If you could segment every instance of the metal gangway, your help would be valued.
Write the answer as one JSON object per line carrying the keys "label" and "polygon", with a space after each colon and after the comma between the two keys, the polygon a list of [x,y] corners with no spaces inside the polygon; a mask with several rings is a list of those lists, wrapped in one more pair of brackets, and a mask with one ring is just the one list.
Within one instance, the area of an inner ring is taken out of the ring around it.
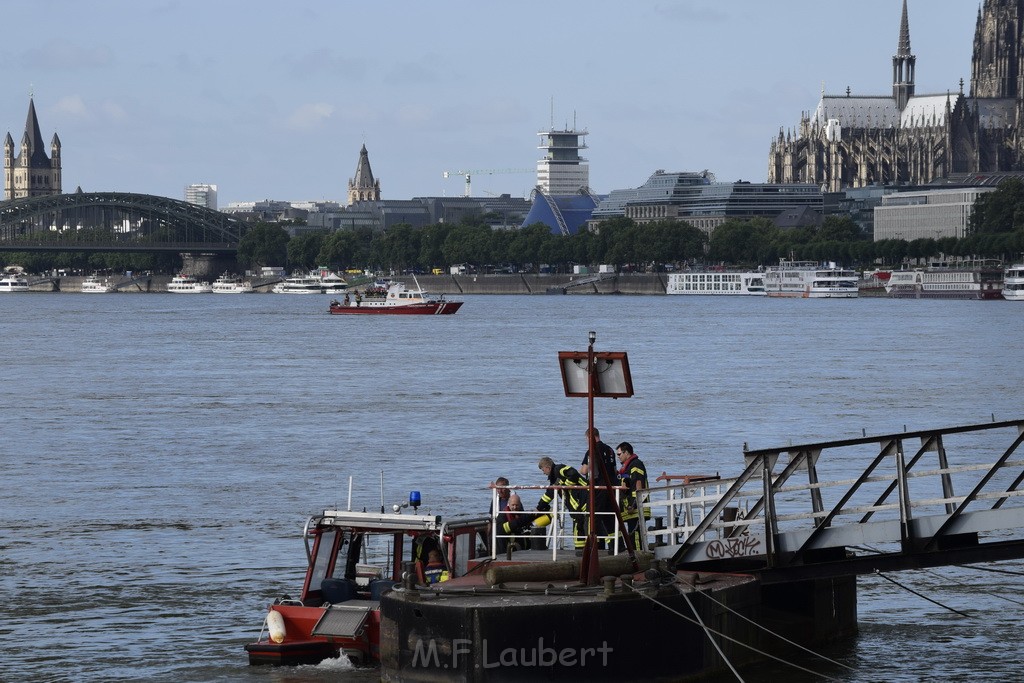
{"label": "metal gangway", "polygon": [[744,450],[745,469],[736,477],[650,483],[647,503],[653,520],[648,532],[656,555],[678,568],[757,572],[765,583],[1024,557],[1024,460],[1017,451],[1024,437],[1024,420],[994,422],[764,449]]}

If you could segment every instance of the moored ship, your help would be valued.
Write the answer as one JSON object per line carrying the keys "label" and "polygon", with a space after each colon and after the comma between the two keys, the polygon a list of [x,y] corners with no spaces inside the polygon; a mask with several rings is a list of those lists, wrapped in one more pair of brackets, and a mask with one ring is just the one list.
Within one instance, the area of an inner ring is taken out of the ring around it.
{"label": "moored ship", "polygon": [[224,273],[218,279],[213,282],[212,287],[213,293],[222,294],[228,294],[251,293],[255,291],[251,283],[244,280],[239,276],[228,273]]}
{"label": "moored ship", "polygon": [[26,292],[30,291],[30,286],[26,278],[19,274],[13,273],[4,274],[0,281],[0,293],[9,292]]}
{"label": "moored ship", "polygon": [[181,274],[173,277],[171,281],[167,286],[167,291],[171,293],[193,294],[212,293],[213,289],[211,283],[200,281],[189,275]]}
{"label": "moored ship", "polygon": [[706,295],[719,296],[742,295],[764,296],[766,293],[764,283],[764,273],[759,271],[751,272],[722,272],[708,271],[706,272],[695,272],[673,273],[669,275],[667,284],[666,293],[673,295]]}
{"label": "moored ship", "polygon": [[885,286],[888,296],[892,298],[983,300],[995,300],[1003,298],[1003,271],[996,268],[924,268],[912,270],[893,271]]}
{"label": "moored ship", "polygon": [[1024,301],[1024,263],[1017,263],[1006,268],[1004,275],[1002,295],[1005,300],[1012,301]]}
{"label": "moored ship", "polygon": [[309,294],[344,293],[348,287],[346,281],[335,273],[326,269],[322,268],[303,275],[294,275],[275,285],[272,292],[282,294]]}
{"label": "moored ship", "polygon": [[824,266],[812,261],[790,261],[782,259],[778,265],[769,267],[764,274],[764,284],[767,295],[771,297],[810,298],[857,298],[859,293],[858,284],[859,277],[855,271],[841,268],[832,262]]}
{"label": "moored ship", "polygon": [[89,275],[83,282],[81,288],[81,293],[108,293],[116,291],[115,288],[108,278],[102,278],[97,275]]}

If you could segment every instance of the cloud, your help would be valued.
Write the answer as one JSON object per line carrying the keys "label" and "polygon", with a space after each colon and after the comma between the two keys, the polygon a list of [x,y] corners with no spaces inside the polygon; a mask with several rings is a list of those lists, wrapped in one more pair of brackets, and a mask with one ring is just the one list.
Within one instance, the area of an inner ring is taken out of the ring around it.
{"label": "cloud", "polygon": [[322,103],[312,103],[303,105],[298,108],[289,116],[286,122],[287,127],[294,130],[312,130],[320,126],[322,122],[331,117],[335,109],[333,105]]}
{"label": "cloud", "polygon": [[86,119],[90,118],[90,114],[86,105],[81,96],[75,95],[71,95],[60,98],[53,107],[54,111],[58,114],[67,116],[69,118]]}

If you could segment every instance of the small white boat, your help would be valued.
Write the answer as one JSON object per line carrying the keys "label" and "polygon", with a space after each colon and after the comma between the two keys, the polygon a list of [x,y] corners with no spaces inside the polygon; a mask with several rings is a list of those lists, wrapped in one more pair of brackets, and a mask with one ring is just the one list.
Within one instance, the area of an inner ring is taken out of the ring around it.
{"label": "small white boat", "polygon": [[81,288],[81,293],[108,293],[116,291],[113,285],[107,278],[101,278],[97,275],[89,275],[83,282]]}
{"label": "small white boat", "polygon": [[213,289],[210,283],[200,281],[191,276],[182,274],[173,277],[167,287],[167,291],[173,293],[185,293],[189,294],[212,293]]}
{"label": "small white boat", "polygon": [[1018,263],[1006,268],[1004,274],[1004,279],[1002,293],[1003,298],[1009,301],[1024,301],[1024,263]]}
{"label": "small white boat", "polygon": [[713,295],[717,296],[744,295],[765,296],[764,272],[709,272],[695,272],[673,273],[669,274],[666,293],[674,295]]}
{"label": "small white boat", "polygon": [[26,292],[30,291],[30,287],[26,278],[19,274],[13,273],[4,274],[0,281],[0,293],[9,292]]}
{"label": "small white boat", "polygon": [[212,284],[212,289],[213,293],[222,294],[228,294],[251,293],[255,291],[251,283],[243,280],[240,276],[224,273]]}

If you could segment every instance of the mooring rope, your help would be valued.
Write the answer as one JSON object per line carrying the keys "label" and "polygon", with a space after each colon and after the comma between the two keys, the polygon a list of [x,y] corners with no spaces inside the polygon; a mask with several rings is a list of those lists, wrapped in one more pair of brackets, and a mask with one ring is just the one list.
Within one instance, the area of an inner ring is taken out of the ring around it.
{"label": "mooring rope", "polygon": [[[966,588],[975,589],[974,585],[949,577],[927,569],[918,570],[945,581],[950,581],[962,587]],[[1024,606],[1024,602],[1018,601],[1008,597],[983,589],[978,589],[979,592],[994,598],[1006,601],[1019,606]],[[953,565],[961,568],[994,571],[999,571],[981,567],[976,567],[968,565]],[[1022,575],[1017,572],[1008,572],[1017,575]]]}
{"label": "mooring rope", "polygon": [[1017,576],[1024,576],[1024,572],[1003,569],[999,569],[994,567],[985,567],[974,565],[956,565],[958,566],[962,566],[966,568],[978,570]]}
{"label": "mooring rope", "polygon": [[876,568],[874,574],[913,594],[942,608],[970,619],[976,618],[971,615],[943,604],[921,593],[901,584],[895,580],[883,574]]}
{"label": "mooring rope", "polygon": [[[1024,576],[1024,572],[1018,572],[1014,571],[974,565],[957,564],[953,565],[947,565],[968,569],[972,569],[1018,576]],[[943,575],[925,568],[918,568],[917,571],[921,571],[945,581],[949,581],[963,587],[976,588],[972,585]],[[1006,601],[1019,606],[1024,606],[1024,603],[1002,595],[983,589],[977,591],[994,598]],[[854,546],[858,549],[865,549],[875,554],[879,555],[884,554],[879,550],[870,546]],[[940,605],[947,609],[951,609],[943,605]],[[876,570],[875,573],[881,573]]]}
{"label": "mooring rope", "polygon": [[782,635],[775,632],[760,624],[743,614],[735,610],[723,602],[717,599],[708,592],[698,591],[695,584],[686,583],[677,574],[674,579],[685,586],[689,587],[699,594],[703,596],[733,614],[758,628],[790,645],[791,645],[807,653],[818,657],[831,664],[854,671],[855,668],[832,659],[791,640]]}
{"label": "mooring rope", "polygon": [[739,682],[743,683],[743,679],[721,647],[712,636],[709,627],[705,625],[702,619],[692,603],[688,595],[685,593],[682,594],[693,614],[696,620],[704,631],[707,638],[714,647]]}
{"label": "mooring rope", "polygon": [[[797,669],[809,674],[832,681],[837,679],[801,666],[792,662],[758,649],[733,637],[709,627],[704,627],[707,633],[716,635],[767,658]],[[700,622],[680,612],[651,596],[644,594],[633,586],[626,586],[644,598],[650,600],[661,607],[690,623],[700,625]],[[692,603],[690,606],[693,610]]]}

